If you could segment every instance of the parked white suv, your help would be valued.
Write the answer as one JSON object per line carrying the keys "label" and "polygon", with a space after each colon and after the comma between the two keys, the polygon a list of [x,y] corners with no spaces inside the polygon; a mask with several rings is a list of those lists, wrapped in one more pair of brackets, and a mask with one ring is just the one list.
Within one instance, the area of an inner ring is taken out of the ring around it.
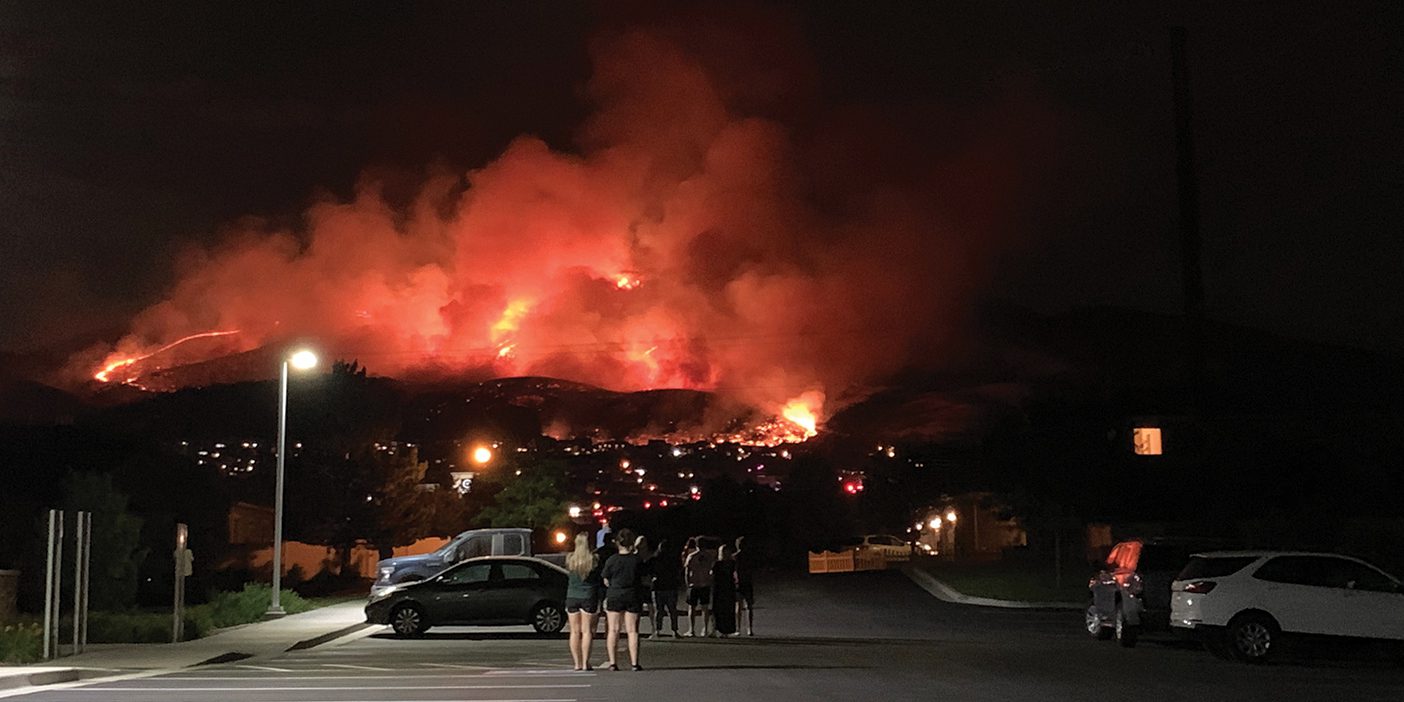
{"label": "parked white suv", "polygon": [[1340,555],[1320,553],[1259,551],[1224,552],[1196,553],[1171,586],[1171,625],[1200,635],[1212,652],[1250,662],[1264,662],[1278,650],[1282,635],[1314,635],[1398,641],[1396,655],[1404,651],[1404,589],[1399,580],[1361,560]]}

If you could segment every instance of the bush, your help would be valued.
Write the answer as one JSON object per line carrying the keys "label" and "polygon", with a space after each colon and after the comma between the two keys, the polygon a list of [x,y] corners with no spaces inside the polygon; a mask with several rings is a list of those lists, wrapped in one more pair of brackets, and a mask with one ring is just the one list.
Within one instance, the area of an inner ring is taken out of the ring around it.
{"label": "bush", "polygon": [[7,624],[0,628],[0,664],[24,664],[40,660],[42,652],[43,627],[37,624]]}
{"label": "bush", "polygon": [[[199,622],[210,629],[224,628],[258,621],[262,619],[271,601],[271,586],[261,583],[246,583],[241,591],[233,592],[221,592],[212,594],[206,604],[191,607],[190,611]],[[301,596],[290,590],[281,590],[280,604],[287,613],[294,614],[311,610],[314,606]]]}
{"label": "bush", "polygon": [[[271,599],[271,588],[267,584],[245,584],[241,591],[212,593],[209,603],[187,607],[184,620],[184,641],[205,637],[217,629],[255,622],[263,618]],[[172,618],[169,612],[95,612],[90,613],[88,641],[94,643],[170,643]],[[280,603],[289,614],[312,610],[313,605],[295,593],[284,589]],[[71,624],[61,623],[61,631],[68,631]],[[43,627],[35,627],[42,633]]]}
{"label": "bush", "polygon": [[92,643],[159,643],[171,641],[171,615],[167,613],[143,612],[98,612],[90,612],[88,624],[88,641]]}

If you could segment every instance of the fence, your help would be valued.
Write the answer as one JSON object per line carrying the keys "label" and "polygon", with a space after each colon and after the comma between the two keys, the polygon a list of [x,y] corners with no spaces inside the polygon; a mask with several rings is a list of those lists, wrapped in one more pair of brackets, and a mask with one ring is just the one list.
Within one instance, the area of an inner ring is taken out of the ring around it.
{"label": "fence", "polygon": [[860,549],[847,549],[837,552],[826,551],[809,553],[809,573],[827,573],[884,570],[887,566],[887,560],[881,553]]}

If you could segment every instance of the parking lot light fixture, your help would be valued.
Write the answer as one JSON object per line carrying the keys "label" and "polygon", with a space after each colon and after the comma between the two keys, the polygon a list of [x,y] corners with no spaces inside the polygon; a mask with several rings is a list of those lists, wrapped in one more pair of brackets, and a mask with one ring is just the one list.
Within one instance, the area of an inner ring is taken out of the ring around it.
{"label": "parking lot light fixture", "polygon": [[289,367],[302,371],[310,370],[317,365],[318,359],[315,353],[307,349],[299,349],[283,357],[280,367],[276,465],[275,472],[275,509],[271,599],[266,617],[280,617],[285,614],[280,602],[281,574],[283,537],[284,487],[286,445],[286,422]]}
{"label": "parking lot light fixture", "polygon": [[941,526],[941,522],[939,518],[934,518],[929,521],[927,525],[930,529],[935,530],[939,529]]}
{"label": "parking lot light fixture", "polygon": [[945,516],[946,520],[951,523],[955,523],[957,520],[957,516],[956,512],[952,510],[947,512]]}

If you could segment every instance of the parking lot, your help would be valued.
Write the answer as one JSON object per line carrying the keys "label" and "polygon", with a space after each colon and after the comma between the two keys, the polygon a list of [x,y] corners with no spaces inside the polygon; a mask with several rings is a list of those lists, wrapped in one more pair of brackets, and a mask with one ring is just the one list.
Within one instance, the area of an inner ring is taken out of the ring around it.
{"label": "parking lot", "polygon": [[[49,690],[18,698],[32,702],[130,700],[223,700],[335,702],[473,700],[714,700],[718,699],[1051,700],[1120,697],[1153,700],[1315,700],[1348,697],[1353,700],[1399,700],[1404,672],[1382,659],[1287,660],[1267,667],[1226,662],[1167,636],[1148,636],[1135,650],[1095,641],[1081,631],[1081,612],[984,609],[939,603],[896,571],[826,576],[790,575],[763,579],[758,590],[757,637],[724,640],[670,639],[643,642],[643,672],[571,672],[564,637],[540,637],[525,627],[434,629],[421,639],[399,640],[379,630],[324,646],[277,656],[194,668],[163,675]],[[604,660],[602,641],[596,640],[595,665]]]}

